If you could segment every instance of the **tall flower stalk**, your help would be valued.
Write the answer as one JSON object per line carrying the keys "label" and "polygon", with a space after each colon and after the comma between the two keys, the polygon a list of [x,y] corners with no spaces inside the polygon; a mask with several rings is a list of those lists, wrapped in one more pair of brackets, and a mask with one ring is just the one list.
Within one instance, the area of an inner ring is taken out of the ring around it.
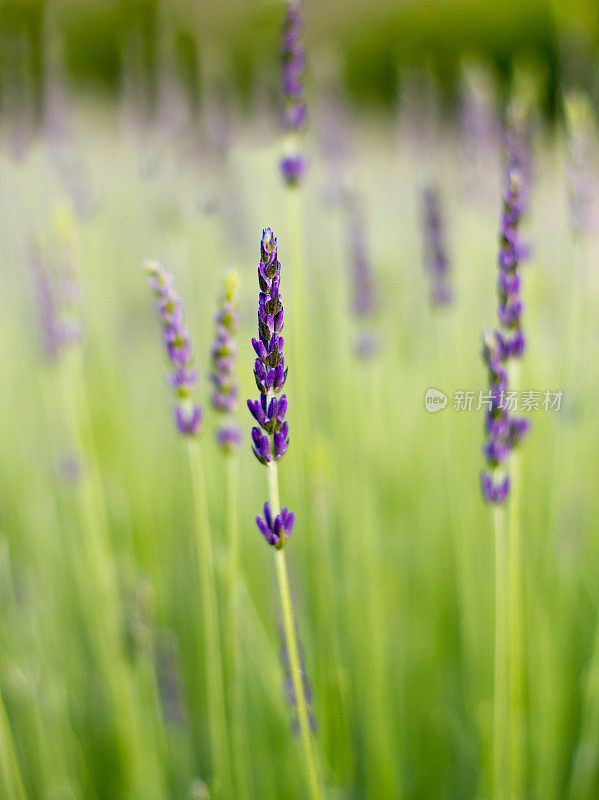
{"label": "tall flower stalk", "polygon": [[223,679],[223,662],[221,650],[213,549],[201,450],[198,437],[201,430],[202,408],[193,398],[193,389],[197,381],[197,373],[191,369],[192,353],[190,338],[185,324],[182,303],[175,291],[173,278],[157,261],[147,261],[145,267],[150,277],[149,284],[158,301],[157,308],[163,331],[163,340],[172,369],[169,379],[175,396],[174,417],[176,428],[187,440],[194,499],[194,507],[204,622],[204,630],[206,657],[206,691],[214,775],[214,793],[217,798],[231,798],[230,773],[230,758]]}
{"label": "tall flower stalk", "polygon": [[[520,296],[519,263],[528,251],[520,240],[519,227],[522,211],[521,193],[522,179],[519,168],[509,165],[501,219],[498,284],[497,282],[499,331],[484,334],[482,355],[489,374],[489,389],[485,419],[486,442],[483,448],[488,470],[481,472],[481,483],[484,499],[494,506],[495,540],[495,611],[496,615],[495,650],[494,775],[494,795],[497,800],[516,800],[525,796],[525,761],[522,644],[522,592],[518,462],[514,451],[528,432],[529,421],[510,414],[507,392],[514,379],[515,365],[525,350],[525,341],[521,325],[523,305]],[[509,510],[505,505],[509,496]]]}
{"label": "tall flower stalk", "polygon": [[256,457],[267,469],[269,501],[264,504],[264,515],[256,517],[257,526],[269,545],[273,545],[287,651],[296,705],[308,787],[312,800],[321,800],[321,792],[307,706],[284,550],[285,545],[294,525],[294,513],[280,506],[277,465],[288,448],[287,397],[282,392],[287,376],[284,355],[284,338],[282,334],[284,322],[284,310],[280,293],[281,265],[278,259],[277,241],[271,229],[265,228],[262,235],[261,256],[258,272],[260,290],[258,308],[258,337],[251,340],[255,352],[254,375],[260,395],[259,400],[248,400],[248,407],[257,424],[252,429],[252,449]]}
{"label": "tall flower stalk", "polygon": [[211,354],[213,367],[211,378],[214,388],[211,398],[212,407],[223,420],[216,432],[216,439],[225,459],[225,494],[226,524],[228,535],[228,592],[227,613],[228,627],[226,639],[227,663],[230,669],[232,692],[231,704],[232,720],[231,726],[232,750],[236,792],[238,796],[248,792],[248,771],[246,738],[244,734],[244,724],[245,712],[243,694],[244,677],[241,656],[240,617],[242,607],[241,603],[238,503],[238,449],[242,439],[242,434],[235,420],[239,391],[234,368],[237,352],[235,337],[239,321],[238,309],[239,305],[239,277],[236,271],[232,270],[226,275],[215,318],[216,332]]}
{"label": "tall flower stalk", "polygon": [[300,132],[305,128],[307,119],[306,105],[303,99],[303,74],[305,66],[305,53],[300,41],[302,26],[301,5],[300,0],[288,0],[283,27],[282,50],[282,89],[284,100],[282,124],[286,132],[285,153],[280,163],[282,177],[288,186],[295,186],[301,181],[306,169],[306,161],[299,151],[298,141]]}
{"label": "tall flower stalk", "polygon": [[303,25],[300,0],[288,0],[283,24],[281,58],[281,85],[283,97],[282,125],[285,131],[284,149],[285,153],[280,163],[281,172],[287,191],[287,198],[290,242],[293,267],[291,274],[294,315],[293,342],[298,384],[297,398],[301,417],[308,420],[309,411],[306,386],[307,368],[304,353],[305,348],[299,347],[303,331],[307,331],[305,291],[302,201],[299,189],[307,166],[305,158],[299,151],[300,134],[305,129],[307,121],[307,109],[303,96],[304,90],[303,79],[306,57],[300,38]]}
{"label": "tall flower stalk", "polygon": [[128,657],[123,642],[123,615],[119,595],[118,578],[110,542],[106,502],[88,399],[81,344],[81,289],[79,279],[80,250],[76,222],[69,206],[57,205],[52,214],[52,234],[38,241],[31,253],[37,297],[43,349],[50,368],[42,372],[42,394],[49,414],[54,412],[52,399],[59,395],[70,452],[69,461],[75,468],[77,479],[72,486],[76,512],[69,514],[69,525],[76,519],[77,537],[64,539],[72,571],[71,578],[77,594],[77,602],[88,636],[86,643],[98,667],[98,672],[107,697],[119,765],[126,777],[126,792],[134,796],[143,792],[153,800],[163,794],[162,772],[155,748],[144,749],[140,718],[142,703],[136,691]]}

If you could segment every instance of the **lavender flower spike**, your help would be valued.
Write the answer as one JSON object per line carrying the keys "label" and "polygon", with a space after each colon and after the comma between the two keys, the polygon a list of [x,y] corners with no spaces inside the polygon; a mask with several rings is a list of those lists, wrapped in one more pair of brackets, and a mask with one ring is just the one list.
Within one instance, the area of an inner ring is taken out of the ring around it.
{"label": "lavender flower spike", "polygon": [[498,286],[498,317],[501,330],[483,335],[482,358],[488,369],[489,383],[488,409],[485,416],[485,430],[487,437],[483,450],[490,471],[481,473],[481,486],[484,499],[492,503],[504,502],[509,493],[509,478],[507,474],[498,477],[499,470],[511,451],[523,440],[529,429],[529,420],[509,416],[505,395],[508,387],[507,362],[511,359],[521,357],[525,346],[525,341],[521,326],[522,302],[520,298],[520,281],[518,266],[527,249],[520,241],[518,228],[522,210],[520,191],[522,180],[520,171],[511,165],[508,169],[501,220]]}
{"label": "lavender flower spike", "polygon": [[150,276],[149,285],[158,300],[157,309],[162,324],[164,345],[173,370],[168,378],[177,400],[174,410],[174,416],[177,429],[184,435],[193,436],[199,433],[202,420],[202,410],[200,405],[194,403],[192,399],[192,390],[197,381],[197,372],[190,369],[192,359],[191,344],[188,332],[184,322],[183,308],[181,300],[174,290],[173,276],[165,271],[157,261],[147,261],[144,266]]}
{"label": "lavender flower spike", "polygon": [[[258,307],[258,338],[251,339],[255,353],[254,374],[260,398],[256,400],[248,399],[247,405],[257,425],[252,428],[252,449],[257,459],[264,465],[269,465],[280,460],[286,452],[289,441],[288,434],[289,427],[285,417],[287,409],[287,395],[279,396],[285,384],[287,373],[283,352],[284,340],[282,333],[284,322],[284,311],[279,291],[281,266],[277,256],[277,241],[271,229],[267,228],[263,230],[261,245],[261,257],[258,269],[258,276],[260,289]],[[268,542],[281,548],[290,532],[289,522],[282,519],[277,523],[282,513],[269,523],[265,507],[265,519],[257,518],[258,526]],[[280,535],[285,530],[285,536]]]}
{"label": "lavender flower spike", "polygon": [[423,195],[424,262],[425,269],[431,276],[431,301],[434,306],[440,306],[450,304],[453,298],[452,290],[448,280],[449,270],[449,263],[445,245],[440,195],[438,187],[430,186],[425,189]]}
{"label": "lavender flower spike", "polygon": [[485,415],[485,431],[488,439],[482,448],[489,470],[481,472],[481,486],[486,502],[496,503],[504,501],[509,492],[509,475],[498,475],[499,469],[510,453],[510,422],[505,397],[507,386],[507,375],[500,361],[501,347],[497,334],[485,331],[483,338],[482,358],[488,368],[489,384],[488,406]]}
{"label": "lavender flower spike", "polygon": [[521,326],[521,317],[523,306],[520,296],[520,278],[518,272],[520,261],[528,255],[528,247],[521,242],[519,234],[519,227],[522,211],[521,197],[522,177],[520,170],[513,166],[508,168],[501,221],[500,246],[498,261],[499,271],[497,289],[499,302],[498,307],[498,318],[504,334],[500,335],[502,360],[520,357],[525,350],[525,341]]}
{"label": "lavender flower spike", "polygon": [[[302,131],[306,124],[306,106],[303,100],[303,85],[302,81],[305,62],[305,53],[300,41],[302,27],[301,8],[299,0],[289,0],[287,7],[283,28],[282,57],[282,89],[284,101],[283,127],[290,133]],[[287,154],[282,160],[280,166],[283,177],[287,184],[292,186],[299,183],[305,171],[306,165],[305,159],[295,151]]]}
{"label": "lavender flower spike", "polygon": [[214,389],[211,399],[212,404],[216,411],[223,415],[224,425],[217,430],[216,438],[218,443],[225,452],[234,452],[241,443],[241,433],[233,418],[238,399],[238,386],[235,379],[234,364],[237,353],[234,337],[238,324],[238,309],[239,301],[238,294],[239,278],[236,271],[232,270],[225,277],[224,287],[220,300],[220,306],[215,318],[216,326],[216,334],[212,350],[213,371],[211,377]]}
{"label": "lavender flower spike", "polygon": [[30,261],[37,303],[43,350],[48,361],[55,362],[66,349],[81,340],[83,330],[80,315],[81,290],[78,272],[79,252],[75,219],[69,207],[60,205],[55,207],[52,218],[52,236],[46,242],[36,238],[30,242]]}
{"label": "lavender flower spike", "polygon": [[[352,285],[352,312],[362,327],[362,323],[368,323],[374,316],[377,309],[378,299],[373,277],[368,245],[366,218],[364,206],[357,194],[353,192],[347,195],[347,208],[349,229],[348,236],[350,248],[350,277]],[[364,359],[375,356],[379,349],[379,342],[373,332],[365,326],[359,332],[358,339],[354,348],[357,356]]]}

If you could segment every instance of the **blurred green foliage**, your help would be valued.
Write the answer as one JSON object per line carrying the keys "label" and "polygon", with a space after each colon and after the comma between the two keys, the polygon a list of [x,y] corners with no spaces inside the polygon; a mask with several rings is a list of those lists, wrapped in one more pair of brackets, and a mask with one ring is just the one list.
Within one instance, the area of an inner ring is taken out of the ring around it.
{"label": "blurred green foliage", "polygon": [[[550,78],[548,86],[553,95],[557,81],[557,64],[564,47],[588,83],[598,42],[599,29],[593,3],[581,0],[560,4],[545,0],[500,0],[492,4],[481,0],[451,0],[443,2],[394,2],[383,0],[373,4],[358,0],[336,0],[322,4],[306,0],[306,40],[314,53],[327,46],[342,52],[351,91],[363,98],[390,102],[394,96],[398,64],[434,63],[444,88],[451,89],[462,55],[474,53],[495,63],[501,73],[508,74],[514,56],[531,55],[546,62]],[[275,66],[283,3],[236,0],[194,3],[184,0],[161,4],[156,0],[5,0],[0,7],[0,39],[4,51],[13,37],[27,40],[26,53],[37,86],[43,73],[43,45],[46,35],[58,36],[64,44],[64,55],[72,78],[85,85],[90,83],[113,90],[118,86],[123,50],[132,31],[141,39],[149,81],[155,75],[160,39],[166,27],[174,34],[185,70],[196,69],[205,44],[217,45],[226,55],[227,65],[235,84],[246,90],[257,61]],[[0,81],[13,66],[10,55],[3,54]]]}

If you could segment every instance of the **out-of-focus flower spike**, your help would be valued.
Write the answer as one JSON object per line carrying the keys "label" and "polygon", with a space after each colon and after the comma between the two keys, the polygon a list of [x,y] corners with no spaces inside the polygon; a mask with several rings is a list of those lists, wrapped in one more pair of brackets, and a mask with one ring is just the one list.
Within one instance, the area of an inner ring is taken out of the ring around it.
{"label": "out-of-focus flower spike", "polygon": [[[296,134],[305,128],[307,118],[306,105],[303,99],[303,75],[305,64],[305,53],[300,41],[302,27],[301,4],[299,0],[288,0],[283,26],[282,47],[282,90],[284,99],[283,128],[291,134]],[[307,166],[305,158],[296,151],[295,137],[290,137],[291,149],[282,159],[280,165],[282,175],[287,185],[294,186],[301,181]]]}
{"label": "out-of-focus flower spike", "polygon": [[179,296],[175,293],[173,276],[165,271],[157,260],[146,260],[144,267],[149,276],[149,286],[157,298],[157,311],[163,330],[163,338],[167,355],[174,369],[169,377],[169,381],[174,390],[177,402],[174,408],[174,416],[176,427],[181,434],[188,436],[197,435],[201,429],[202,415],[202,407],[192,401],[192,390],[197,381],[197,373],[190,369],[192,356],[191,345],[188,332],[184,324],[183,307]]}
{"label": "out-of-focus flower spike", "polygon": [[225,452],[234,452],[242,441],[242,435],[233,418],[237,407],[238,395],[238,386],[235,378],[234,367],[237,351],[234,338],[239,320],[238,310],[239,306],[239,276],[235,270],[231,270],[225,278],[217,312],[215,316],[216,334],[212,349],[213,370],[211,380],[215,387],[211,400],[214,409],[225,417],[225,423],[216,431],[216,440]]}

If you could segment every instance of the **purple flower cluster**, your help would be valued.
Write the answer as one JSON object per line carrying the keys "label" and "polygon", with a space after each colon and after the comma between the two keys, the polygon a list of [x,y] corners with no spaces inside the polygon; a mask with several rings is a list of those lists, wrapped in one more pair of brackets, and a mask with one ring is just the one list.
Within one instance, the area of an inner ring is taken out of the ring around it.
{"label": "purple flower cluster", "polygon": [[[366,224],[364,207],[355,193],[350,193],[347,197],[347,210],[349,218],[349,227],[348,236],[350,248],[350,274],[352,289],[351,309],[357,320],[366,320],[372,317],[376,311],[378,300],[374,284],[366,237]],[[362,358],[367,358],[377,353],[379,348],[376,338],[371,331],[361,331],[360,335],[355,347],[356,354]]]}
{"label": "purple flower cluster", "polygon": [[438,187],[431,186],[426,188],[423,194],[424,261],[425,270],[431,275],[431,301],[434,306],[451,304],[453,298],[453,293],[448,281],[449,269],[449,261],[447,256],[444,235],[441,204]]}
{"label": "purple flower cluster", "polygon": [[147,261],[145,267],[150,276],[149,286],[158,298],[157,310],[163,327],[163,338],[167,354],[173,368],[169,380],[177,399],[174,411],[176,425],[180,433],[186,435],[196,435],[200,429],[202,418],[202,407],[193,403],[191,395],[192,390],[197,381],[197,372],[190,369],[192,358],[191,342],[184,321],[183,307],[181,300],[174,290],[173,276],[165,271],[157,261]]}
{"label": "purple flower cluster", "polygon": [[295,515],[285,507],[281,509],[280,513],[273,517],[272,510],[269,502],[264,503],[264,517],[256,516],[256,522],[259,529],[269,544],[275,546],[280,546],[282,540],[287,539],[292,531],[295,519]]}
{"label": "purple flower cluster", "polygon": [[481,472],[481,484],[484,497],[489,502],[501,502],[508,496],[510,485],[510,480],[507,474],[497,478],[496,471],[503,463],[509,454],[510,421],[505,401],[505,393],[507,389],[507,374],[500,361],[501,347],[496,334],[486,332],[483,336],[482,358],[488,368],[489,382],[489,399],[485,417],[485,431],[488,438],[483,447],[483,451],[487,464],[492,472]]}
{"label": "purple flower cluster", "polygon": [[483,451],[489,470],[481,472],[481,487],[485,501],[493,503],[502,502],[508,496],[510,484],[508,475],[497,475],[499,470],[512,450],[522,441],[529,429],[529,421],[522,418],[511,417],[508,412],[506,397],[508,378],[505,366],[510,359],[519,358],[524,351],[525,342],[521,326],[522,302],[520,296],[520,280],[518,269],[520,260],[526,252],[526,247],[520,242],[518,227],[522,211],[520,198],[521,176],[517,168],[509,167],[501,220],[498,286],[498,316],[500,324],[500,331],[484,334],[482,356],[489,373],[489,394],[488,407],[485,417],[485,431],[487,438]]}
{"label": "purple flower cluster", "polygon": [[80,287],[71,269],[51,269],[43,255],[39,243],[34,243],[31,248],[31,264],[35,289],[43,350],[48,361],[55,362],[66,348],[80,340],[82,331],[81,322],[73,317],[78,308],[80,297]]}
{"label": "purple flower cluster", "polygon": [[525,342],[521,326],[521,317],[523,306],[520,296],[520,280],[518,269],[521,260],[527,257],[529,250],[527,246],[521,242],[519,234],[519,225],[522,214],[521,192],[522,184],[522,175],[518,168],[511,166],[508,169],[501,220],[500,247],[498,261],[499,271],[497,288],[498,294],[498,317],[500,325],[505,332],[500,338],[502,350],[501,360],[520,357],[525,350]]}
{"label": "purple flower cluster", "polygon": [[[302,78],[305,65],[305,53],[300,41],[302,27],[301,8],[299,0],[289,0],[283,26],[282,59],[282,88],[285,104],[283,118],[283,125],[286,130],[292,132],[299,132],[306,126],[306,106],[303,100],[303,87]],[[297,153],[286,154],[280,165],[283,177],[288,185],[296,185],[301,179],[305,171],[306,165],[305,159]]]}
{"label": "purple flower cluster", "polygon": [[212,406],[228,420],[216,433],[217,442],[225,451],[232,452],[240,445],[242,436],[239,429],[232,419],[238,400],[238,386],[235,379],[234,364],[237,353],[234,337],[238,324],[238,288],[239,280],[236,272],[232,271],[226,277],[223,291],[220,301],[220,306],[215,318],[216,326],[216,334],[212,349],[213,371],[210,378],[215,387],[211,398]]}
{"label": "purple flower cluster", "polygon": [[[255,352],[254,375],[260,396],[258,400],[248,400],[247,405],[258,426],[252,427],[252,449],[257,459],[264,465],[271,465],[282,458],[288,447],[288,424],[285,418],[287,407],[286,394],[278,397],[284,386],[287,376],[283,352],[284,340],[282,333],[284,322],[284,310],[279,290],[281,277],[280,272],[281,267],[277,253],[277,241],[271,229],[266,227],[263,231],[261,245],[261,257],[258,269],[258,276],[260,288],[258,314],[258,338],[252,338],[252,344]],[[293,517],[284,508],[273,520],[265,505],[265,518],[257,518],[258,527],[269,543],[281,547],[291,531]],[[279,534],[285,530],[285,538]]]}

